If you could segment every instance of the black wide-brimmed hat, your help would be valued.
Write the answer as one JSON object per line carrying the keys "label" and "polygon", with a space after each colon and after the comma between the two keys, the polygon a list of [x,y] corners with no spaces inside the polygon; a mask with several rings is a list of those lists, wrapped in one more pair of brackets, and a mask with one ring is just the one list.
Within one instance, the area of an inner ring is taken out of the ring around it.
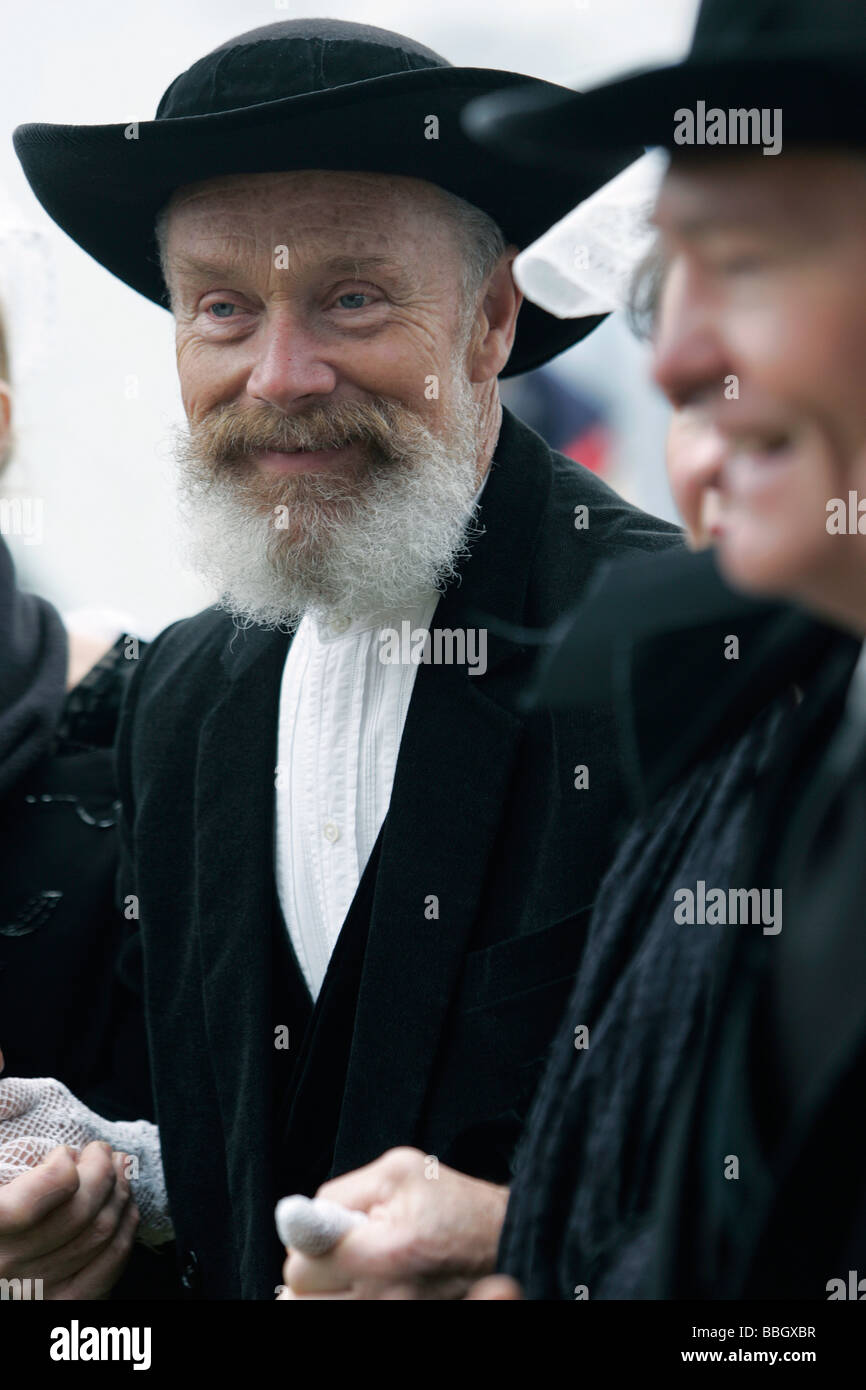
{"label": "black wide-brimmed hat", "polygon": [[[573,95],[566,89],[506,71],[458,67],[413,40],[378,28],[326,19],[304,19],[275,23],[233,38],[192,65],[168,86],[153,121],[95,126],[28,124],[15,130],[14,145],[32,189],[47,212],[79,245],[116,276],[158,304],[169,303],[153,234],[156,215],[177,187],[222,175],[312,169],[377,172],[428,180],[479,207],[498,223],[507,239],[522,248],[623,167],[637,151],[589,153],[566,173],[555,177],[527,169],[504,153],[490,156],[466,136],[458,118],[464,105],[480,94],[518,85],[553,94]],[[562,321],[527,303],[520,313],[513,352],[503,376],[533,369],[581,339],[605,316]]]}
{"label": "black wide-brimmed hat", "polygon": [[[782,143],[866,145],[866,0],[702,0],[689,55],[678,64],[633,73],[580,94],[504,90],[467,105],[463,118],[466,131],[492,152],[507,150],[511,157],[559,171],[575,168],[585,149],[623,149],[635,143],[676,149],[677,111],[695,110],[699,101],[705,110],[781,110]],[[730,145],[705,144],[700,151],[729,150]]]}

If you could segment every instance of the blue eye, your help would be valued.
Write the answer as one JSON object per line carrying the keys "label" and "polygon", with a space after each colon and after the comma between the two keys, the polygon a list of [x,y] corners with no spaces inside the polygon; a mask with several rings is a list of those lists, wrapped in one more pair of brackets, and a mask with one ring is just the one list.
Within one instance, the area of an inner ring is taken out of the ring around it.
{"label": "blue eye", "polygon": [[[348,309],[357,309],[365,306],[363,302],[369,297],[361,292],[350,292],[339,296],[338,303],[340,307]],[[344,301],[356,301],[348,304]]]}
{"label": "blue eye", "polygon": [[208,312],[213,314],[217,318],[227,318],[231,316],[236,306],[228,302],[216,302],[209,307]]}

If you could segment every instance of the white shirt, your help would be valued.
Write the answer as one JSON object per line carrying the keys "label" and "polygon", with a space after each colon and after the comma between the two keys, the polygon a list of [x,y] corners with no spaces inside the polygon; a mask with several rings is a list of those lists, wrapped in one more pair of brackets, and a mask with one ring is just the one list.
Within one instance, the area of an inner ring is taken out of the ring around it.
{"label": "white shirt", "polygon": [[388,809],[401,739],[418,667],[410,661],[387,664],[380,659],[382,629],[403,630],[401,624],[408,619],[412,630],[429,628],[440,595],[432,590],[428,600],[371,624],[343,620],[322,631],[311,617],[303,618],[291,643],[281,681],[276,779],[275,870],[279,900],[291,941],[314,1000],[318,996],[336,941]]}

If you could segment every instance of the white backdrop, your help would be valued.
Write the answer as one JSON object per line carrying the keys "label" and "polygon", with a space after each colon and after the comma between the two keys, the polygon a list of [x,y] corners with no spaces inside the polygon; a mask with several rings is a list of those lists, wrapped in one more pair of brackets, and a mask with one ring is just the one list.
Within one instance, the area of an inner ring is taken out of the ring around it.
{"label": "white backdrop", "polygon": [[[464,0],[297,3],[287,0],[150,0],[135,6],[112,0],[2,0],[2,66],[0,70],[0,183],[28,221],[45,229],[50,249],[52,323],[41,339],[36,360],[16,386],[16,460],[0,487],[4,495],[43,498],[43,541],[33,545],[9,535],[22,582],[62,607],[109,606],[131,613],[145,633],[204,605],[211,597],[181,564],[175,525],[170,433],[181,412],[174,371],[172,324],[168,315],[111,277],[50,223],[29,190],[11,146],[11,131],[22,122],[105,123],[152,118],[159,96],[175,75],[229,36],[277,20],[318,12],[405,32],[460,64],[509,68],[572,86],[597,81],[615,71],[677,57],[688,44],[697,0]],[[644,354],[621,322],[610,320],[584,343],[559,360],[558,371],[590,386],[611,406],[617,430],[617,479],[631,497],[657,514],[673,515],[661,463],[666,410],[646,382]]]}

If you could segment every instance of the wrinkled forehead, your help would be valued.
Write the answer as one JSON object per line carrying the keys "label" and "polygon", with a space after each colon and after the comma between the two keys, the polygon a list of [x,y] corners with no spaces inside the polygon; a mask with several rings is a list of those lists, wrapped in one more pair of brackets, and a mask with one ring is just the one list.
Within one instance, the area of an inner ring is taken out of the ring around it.
{"label": "wrinkled forehead", "polygon": [[169,254],[190,244],[232,242],[237,248],[285,245],[300,251],[308,243],[327,244],[330,249],[344,251],[388,252],[425,232],[435,232],[438,223],[446,225],[444,196],[436,186],[419,179],[375,173],[314,170],[229,176],[184,186],[175,192],[166,207],[164,217]]}
{"label": "wrinkled forehead", "polygon": [[717,231],[729,231],[737,228],[768,232],[778,237],[806,239],[825,236],[829,227],[844,228],[851,220],[866,225],[866,152],[806,148],[768,157],[757,151],[714,150],[703,155],[691,152],[674,156],[659,194],[653,220],[665,236],[686,241],[701,239]]}

